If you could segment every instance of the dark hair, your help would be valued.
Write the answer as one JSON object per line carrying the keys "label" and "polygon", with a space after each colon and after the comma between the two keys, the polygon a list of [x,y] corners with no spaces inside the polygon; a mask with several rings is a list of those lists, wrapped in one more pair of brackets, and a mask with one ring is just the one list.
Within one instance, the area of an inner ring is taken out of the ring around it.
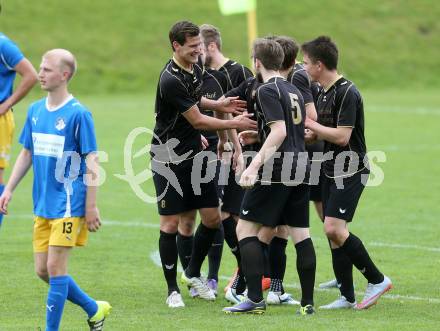
{"label": "dark hair", "polygon": [[283,62],[284,56],[283,50],[281,46],[276,41],[271,38],[257,38],[253,44],[253,58],[260,60],[266,70],[279,70]]}
{"label": "dark hair", "polygon": [[200,26],[200,33],[203,39],[203,41],[206,47],[212,42],[216,44],[218,49],[221,50],[222,42],[221,36],[219,31],[215,26],[208,24],[204,24]]}
{"label": "dark hair", "polygon": [[283,62],[281,66],[281,70],[286,70],[290,68],[295,62],[298,53],[299,47],[295,40],[289,37],[285,36],[278,36],[273,39],[279,44],[280,44],[283,50],[284,54],[284,58]]}
{"label": "dark hair", "polygon": [[308,56],[314,63],[318,61],[322,62],[328,70],[333,70],[337,69],[338,59],[338,50],[336,44],[332,41],[330,37],[326,36],[319,36],[319,37],[303,44],[301,47],[302,52]]}
{"label": "dark hair", "polygon": [[169,35],[169,39],[173,50],[174,52],[173,42],[176,41],[181,45],[184,45],[185,42],[187,37],[194,37],[199,35],[200,31],[198,26],[189,21],[180,21],[176,23],[175,23],[170,30]]}

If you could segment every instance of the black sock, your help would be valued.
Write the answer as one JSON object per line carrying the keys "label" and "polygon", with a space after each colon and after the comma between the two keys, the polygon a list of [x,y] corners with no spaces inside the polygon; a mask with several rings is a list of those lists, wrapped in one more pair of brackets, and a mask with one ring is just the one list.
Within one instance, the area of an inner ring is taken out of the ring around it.
{"label": "black sock", "polygon": [[207,255],[209,250],[211,246],[215,235],[218,229],[207,228],[204,224],[200,223],[197,229],[194,237],[194,241],[191,259],[188,266],[185,271],[186,276],[190,278],[193,277],[200,277],[200,270],[204,260]]}
{"label": "black sock", "polygon": [[177,283],[176,279],[177,273],[177,259],[178,257],[176,241],[176,233],[167,233],[160,231],[159,246],[159,251],[163,270],[165,278],[167,283],[168,289],[168,296],[174,291],[180,292]]}
{"label": "black sock", "polygon": [[362,273],[369,283],[376,284],[381,283],[384,279],[383,275],[374,264],[369,255],[361,240],[350,232],[349,236],[341,247],[356,267]]}
{"label": "black sock", "polygon": [[263,262],[264,268],[263,272],[263,276],[266,278],[269,278],[270,276],[270,271],[269,252],[269,245],[265,243],[260,241],[260,244],[262,248],[264,261]]}
{"label": "black sock", "polygon": [[352,303],[355,302],[355,296],[353,282],[353,277],[352,273],[353,265],[351,261],[342,248],[331,248],[332,257],[332,261],[334,273],[341,293],[348,301]]}
{"label": "black sock", "polygon": [[284,289],[282,284],[284,277],[286,266],[286,255],[285,253],[288,240],[278,237],[274,237],[269,245],[269,252],[270,274],[271,283],[270,287],[270,291],[279,292],[284,295]]}
{"label": "black sock", "polygon": [[305,307],[304,306],[309,304],[313,305],[314,303],[313,297],[316,271],[316,257],[314,247],[311,238],[308,238],[296,244],[295,245],[297,257],[296,264],[301,286],[302,294],[301,302],[301,306]]}
{"label": "black sock", "polygon": [[210,249],[209,250],[208,254],[209,266],[208,279],[214,279],[218,282],[218,273],[220,266],[222,256],[224,237],[224,233],[222,224],[220,224],[220,228],[217,231],[215,235],[214,240]]}
{"label": "black sock", "polygon": [[238,294],[242,294],[246,289],[246,282],[241,266],[238,270],[237,274],[231,286],[232,289],[235,289],[237,295]]}
{"label": "black sock", "polygon": [[184,270],[187,268],[191,257],[193,245],[193,241],[194,237],[193,235],[189,236],[185,236],[179,233],[178,232],[176,241],[177,243],[177,248],[179,256],[180,261],[183,269]]}
{"label": "black sock", "polygon": [[232,215],[222,221],[222,223],[224,231],[224,238],[229,247],[236,258],[238,267],[240,264],[240,253],[237,236],[236,231],[236,222],[233,217]]}
{"label": "black sock", "polygon": [[257,236],[249,237],[242,239],[239,243],[241,255],[241,265],[243,273],[245,277],[248,288],[248,297],[251,301],[255,302],[259,302],[263,299],[261,282],[263,274],[263,270],[264,258],[261,244]]}

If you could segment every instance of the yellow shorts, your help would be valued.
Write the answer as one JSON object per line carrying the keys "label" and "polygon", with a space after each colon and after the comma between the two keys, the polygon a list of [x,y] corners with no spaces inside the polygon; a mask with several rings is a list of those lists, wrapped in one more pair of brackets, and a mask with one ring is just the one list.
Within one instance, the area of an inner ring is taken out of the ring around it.
{"label": "yellow shorts", "polygon": [[0,116],[0,168],[6,168],[9,164],[12,143],[15,126],[13,113],[10,109],[4,114]]}
{"label": "yellow shorts", "polygon": [[87,243],[88,233],[87,225],[84,218],[77,217],[50,219],[37,216],[34,219],[33,242],[33,246],[34,252],[47,252],[49,246],[61,246],[68,247],[83,246]]}

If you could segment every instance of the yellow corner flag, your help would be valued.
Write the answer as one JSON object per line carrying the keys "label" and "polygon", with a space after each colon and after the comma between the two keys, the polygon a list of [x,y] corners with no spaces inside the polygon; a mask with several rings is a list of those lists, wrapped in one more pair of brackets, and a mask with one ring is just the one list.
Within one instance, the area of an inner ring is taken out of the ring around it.
{"label": "yellow corner flag", "polygon": [[[243,13],[247,13],[248,39],[248,44],[249,50],[251,50],[253,41],[256,38],[257,34],[256,1],[257,0],[218,0],[219,5],[222,15],[227,15]],[[252,66],[252,62],[250,65]]]}
{"label": "yellow corner flag", "polygon": [[222,15],[229,15],[241,13],[245,13],[256,9],[256,0],[218,0],[219,5]]}

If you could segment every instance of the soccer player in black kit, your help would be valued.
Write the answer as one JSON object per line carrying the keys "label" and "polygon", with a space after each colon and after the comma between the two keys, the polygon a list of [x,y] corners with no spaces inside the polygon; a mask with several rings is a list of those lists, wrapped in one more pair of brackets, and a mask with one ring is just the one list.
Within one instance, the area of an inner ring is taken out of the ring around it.
{"label": "soccer player in black kit", "polygon": [[207,254],[220,222],[220,216],[218,210],[218,199],[215,185],[212,181],[200,184],[201,194],[197,196],[193,189],[192,169],[197,156],[202,150],[201,134],[199,130],[252,129],[256,128],[256,123],[250,119],[248,114],[236,116],[233,120],[220,120],[200,113],[198,107],[223,112],[237,112],[241,107],[235,99],[211,100],[201,97],[203,68],[198,62],[201,49],[200,31],[197,25],[187,21],[180,21],[172,26],[169,37],[173,52],[173,57],[161,71],[156,95],[155,112],[156,120],[151,150],[153,177],[158,203],[158,209],[160,217],[160,228],[159,249],[164,274],[168,287],[168,297],[166,302],[170,308],[184,307],[176,279],[178,255],[176,241],[178,225],[181,216],[199,209],[202,220],[195,234],[193,249],[189,263],[182,275],[182,282],[195,288],[201,298],[214,301],[215,295],[200,277],[200,268]]}
{"label": "soccer player in black kit", "polygon": [[[224,233],[224,238],[234,256],[239,261],[239,254],[238,243],[235,230],[237,222],[244,191],[237,183],[238,179],[234,170],[235,161],[241,153],[241,147],[238,141],[232,132],[226,136],[220,133],[220,137],[218,145],[220,157],[224,150],[224,146],[230,146],[230,144],[225,144],[228,137],[233,146],[234,156],[227,183],[223,189],[221,211],[221,216]],[[247,79],[253,76],[252,72],[243,65],[224,56],[222,52],[222,41],[220,31],[215,26],[208,24],[204,24],[200,26],[202,39],[205,45],[206,66],[218,71],[226,77],[228,84],[228,91],[239,86],[243,82]],[[209,254],[212,261],[215,257],[216,253],[220,248],[219,244],[224,240],[218,232],[213,244],[218,246],[212,247]],[[225,295],[228,300],[234,300],[238,298],[228,287]],[[237,275],[233,281],[233,285],[239,283],[244,284]],[[210,262],[210,267],[215,264]],[[217,259],[218,265],[221,259]]]}
{"label": "soccer player in black kit", "polygon": [[[262,295],[261,279],[264,271],[264,253],[258,236],[263,232],[271,232],[278,224],[287,224],[290,232],[295,228],[308,228],[308,187],[304,182],[310,167],[304,143],[304,120],[306,116],[303,100],[298,90],[278,73],[284,57],[282,47],[272,39],[256,39],[253,48],[254,66],[263,83],[256,91],[256,98],[258,129],[258,140],[263,145],[241,176],[239,184],[247,189],[241,206],[240,217],[237,228],[241,257],[241,265],[248,287],[248,298],[232,307],[223,308],[226,313],[251,313],[260,314],[265,312],[266,304]],[[299,313],[304,315],[313,313],[313,292],[316,264],[316,259],[313,244],[309,236],[305,236],[297,245],[297,264],[303,295]],[[252,139],[247,134],[246,139],[249,143]]]}
{"label": "soccer player in black kit", "polygon": [[[303,58],[305,67],[312,80],[319,82],[321,87],[316,104],[319,122],[307,119],[305,125],[312,131],[308,134],[325,141],[325,160],[323,164],[324,177],[323,182],[323,198],[324,230],[331,244],[333,267],[337,281],[340,286],[341,296],[335,301],[319,308],[330,309],[352,308],[365,309],[375,304],[381,295],[392,288],[391,280],[380,272],[371,259],[361,240],[347,229],[352,220],[360,197],[368,178],[369,170],[364,133],[364,119],[363,100],[356,86],[337,72],[338,54],[337,46],[329,37],[321,36],[302,45]],[[354,264],[369,282],[362,302],[356,304],[353,285],[352,268]]]}

